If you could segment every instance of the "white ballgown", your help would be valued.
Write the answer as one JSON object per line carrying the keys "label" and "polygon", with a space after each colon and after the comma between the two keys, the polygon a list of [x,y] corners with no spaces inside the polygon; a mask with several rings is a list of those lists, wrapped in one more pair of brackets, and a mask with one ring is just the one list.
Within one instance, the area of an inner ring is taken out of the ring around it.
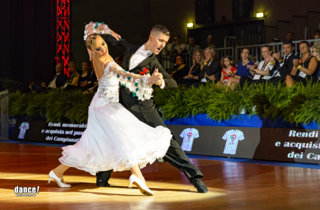
{"label": "white ballgown", "polygon": [[[106,67],[103,75],[99,81],[99,87],[92,100],[89,107],[88,120],[87,127],[79,141],[76,144],[63,147],[62,157],[58,160],[63,164],[86,171],[93,175],[100,171],[105,171],[113,169],[115,171],[129,170],[132,165],[138,164],[141,168],[145,167],[148,163],[152,163],[158,158],[163,157],[166,153],[170,144],[170,140],[172,136],[170,130],[162,126],[154,128],[144,123],[139,120],[123,106],[119,102],[119,82],[126,82],[129,89],[135,89],[138,83],[129,78],[124,78],[120,75],[110,70],[110,66],[114,65],[119,69],[121,68],[115,62],[111,62]],[[140,90],[136,94],[142,97],[151,98],[152,88],[145,83],[139,85]],[[148,96],[141,95],[144,93]],[[141,79],[140,83],[144,83]]]}

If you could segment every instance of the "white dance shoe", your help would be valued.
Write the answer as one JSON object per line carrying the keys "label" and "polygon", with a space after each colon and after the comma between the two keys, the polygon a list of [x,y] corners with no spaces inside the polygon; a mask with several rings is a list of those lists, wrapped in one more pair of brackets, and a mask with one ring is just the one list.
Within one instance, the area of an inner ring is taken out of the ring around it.
{"label": "white dance shoe", "polygon": [[136,185],[139,189],[141,193],[149,196],[153,196],[155,194],[147,187],[145,182],[137,177],[133,174],[132,174],[129,179],[130,183],[129,188],[132,188],[132,184]]}
{"label": "white dance shoe", "polygon": [[51,179],[55,180],[59,187],[64,188],[70,188],[71,186],[72,185],[68,184],[62,182],[62,178],[58,178],[54,172],[53,171],[52,169],[49,173],[49,179],[48,183],[52,182],[51,181]]}

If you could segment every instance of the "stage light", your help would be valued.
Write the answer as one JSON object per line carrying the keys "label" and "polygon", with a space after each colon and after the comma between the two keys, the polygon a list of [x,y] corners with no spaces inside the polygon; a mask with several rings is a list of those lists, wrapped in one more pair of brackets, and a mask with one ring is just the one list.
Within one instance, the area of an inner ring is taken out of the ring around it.
{"label": "stage light", "polygon": [[194,26],[193,22],[189,22],[188,24],[187,22],[187,28],[192,28]]}
{"label": "stage light", "polygon": [[263,18],[264,16],[264,12],[257,12],[256,15],[257,18]]}

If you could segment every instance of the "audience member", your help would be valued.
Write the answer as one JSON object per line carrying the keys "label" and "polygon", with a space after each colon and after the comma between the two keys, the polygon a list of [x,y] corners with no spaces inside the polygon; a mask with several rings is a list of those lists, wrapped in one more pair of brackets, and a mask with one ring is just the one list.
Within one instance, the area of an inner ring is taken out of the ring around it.
{"label": "audience member", "polygon": [[56,66],[56,73],[53,79],[49,82],[48,87],[49,88],[59,88],[65,85],[65,84],[67,80],[67,76],[63,74],[63,67],[62,63],[57,63]]}
{"label": "audience member", "polygon": [[210,47],[207,47],[204,51],[205,58],[204,63],[204,67],[200,74],[199,75],[200,82],[205,84],[207,82],[213,81],[217,82],[220,81],[221,73],[221,68],[219,62],[214,59],[215,53],[215,52],[214,48]]}
{"label": "audience member", "polygon": [[241,77],[250,77],[252,76],[250,72],[250,70],[248,66],[254,66],[254,62],[253,64],[249,59],[250,58],[249,49],[247,48],[243,48],[241,52],[241,63],[240,61],[237,65],[237,71],[235,76],[230,78],[229,79],[227,84],[233,91],[237,84],[239,84],[242,86],[244,84],[240,84],[240,82],[241,81],[246,81],[244,80],[245,79],[241,80]]}
{"label": "audience member", "polygon": [[64,88],[69,89],[74,89],[78,87],[79,74],[76,68],[75,62],[71,61],[70,63],[69,61],[69,77],[65,85],[64,84]]}
{"label": "audience member", "polygon": [[197,50],[201,50],[201,47],[200,46],[196,44],[195,39],[194,37],[190,36],[188,39],[188,43],[186,49],[186,51],[188,55],[193,56],[195,51]]}
{"label": "audience member", "polygon": [[170,76],[173,77],[178,84],[182,84],[183,83],[183,79],[188,73],[188,67],[184,62],[184,60],[182,56],[181,55],[177,55],[175,58],[175,62],[176,62],[173,70],[171,71]]}
{"label": "audience member", "polygon": [[317,75],[317,69],[318,63],[316,58],[311,55],[309,43],[305,41],[303,41],[299,43],[299,47],[301,55],[301,57],[298,61],[298,59],[294,59],[293,68],[290,74],[286,76],[286,84],[289,88],[290,87],[296,82],[301,82],[306,85],[307,80],[315,80]]}
{"label": "audience member", "polygon": [[94,81],[95,83],[96,79],[95,75],[93,71],[90,67],[89,63],[85,61],[83,61],[82,64],[82,71],[79,77],[78,84],[78,86],[85,90],[93,86],[94,86]]}
{"label": "audience member", "polygon": [[237,68],[233,66],[233,61],[231,57],[231,56],[226,55],[224,58],[224,66],[222,70],[220,81],[221,84],[226,85],[227,85],[230,78],[235,76],[236,72],[237,72]]}
{"label": "audience member", "polygon": [[[267,45],[265,45],[261,47],[261,52],[263,60],[259,63],[258,67],[250,66],[248,66],[253,76],[252,78],[248,77],[241,77],[241,79],[246,80],[249,84],[253,83],[257,83],[264,82],[267,80],[271,79],[270,72],[270,70],[272,70],[275,64],[272,55],[272,47]],[[241,81],[239,82],[242,83]]]}
{"label": "audience member", "polygon": [[173,42],[169,44],[168,44],[167,48],[171,57],[174,58],[178,55],[180,55],[185,52],[186,52],[187,46],[186,44],[182,43],[181,44],[180,35],[175,35],[173,38]]}
{"label": "audience member", "polygon": [[272,84],[278,84],[276,83],[282,82],[286,80],[286,76],[289,75],[292,70],[293,66],[293,59],[296,59],[296,56],[294,54],[294,46],[292,42],[284,42],[282,47],[283,53],[283,58],[281,58],[280,53],[275,53],[273,54],[273,58],[278,61],[279,65],[278,65],[272,69],[270,82],[274,83]]}
{"label": "audience member", "polygon": [[183,82],[187,87],[191,85],[196,84],[199,82],[199,75],[201,72],[204,66],[203,61],[203,55],[201,51],[202,50],[195,50],[193,55],[192,64],[192,65],[189,70],[188,74],[184,77]]}
{"label": "audience member", "polygon": [[311,52],[312,56],[316,58],[318,62],[318,67],[317,72],[318,72],[316,77],[316,81],[318,81],[319,83],[320,77],[320,46],[314,46],[311,48]]}

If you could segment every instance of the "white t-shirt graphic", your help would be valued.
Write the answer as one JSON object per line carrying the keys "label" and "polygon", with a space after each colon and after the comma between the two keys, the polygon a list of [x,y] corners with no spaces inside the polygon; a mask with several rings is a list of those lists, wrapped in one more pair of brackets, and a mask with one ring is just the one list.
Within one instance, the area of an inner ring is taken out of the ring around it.
{"label": "white t-shirt graphic", "polygon": [[224,135],[222,138],[226,141],[226,142],[223,154],[236,154],[237,146],[239,142],[240,141],[244,140],[244,136],[242,131],[238,130],[228,130]]}
{"label": "white t-shirt graphic", "polygon": [[29,123],[27,122],[22,122],[20,126],[19,125],[20,132],[18,136],[18,139],[24,139],[26,132],[29,128]]}
{"label": "white t-shirt graphic", "polygon": [[199,137],[199,133],[197,129],[193,128],[185,128],[180,135],[181,138],[183,138],[183,141],[181,147],[183,151],[190,151],[192,150],[192,146],[194,139]]}

